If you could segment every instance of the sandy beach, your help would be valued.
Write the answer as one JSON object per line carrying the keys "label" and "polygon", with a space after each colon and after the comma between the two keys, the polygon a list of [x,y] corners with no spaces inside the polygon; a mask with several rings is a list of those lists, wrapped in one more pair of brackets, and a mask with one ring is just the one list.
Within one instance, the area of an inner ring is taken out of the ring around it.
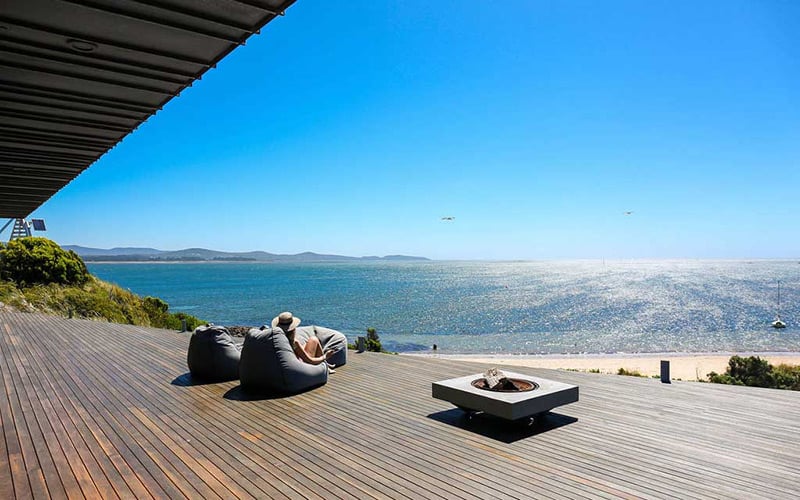
{"label": "sandy beach", "polygon": [[614,354],[560,355],[468,355],[446,354],[412,354],[424,356],[484,363],[500,366],[528,367],[585,371],[599,370],[603,374],[616,374],[621,367],[629,371],[637,371],[646,376],[660,375],[660,360],[670,360],[670,374],[672,379],[695,381],[699,379],[705,380],[708,373],[714,371],[721,373],[725,372],[730,356],[737,355],[744,357],[754,355],[766,359],[773,365],[783,364],[800,365],[800,352],[782,352],[780,353],[684,353]]}

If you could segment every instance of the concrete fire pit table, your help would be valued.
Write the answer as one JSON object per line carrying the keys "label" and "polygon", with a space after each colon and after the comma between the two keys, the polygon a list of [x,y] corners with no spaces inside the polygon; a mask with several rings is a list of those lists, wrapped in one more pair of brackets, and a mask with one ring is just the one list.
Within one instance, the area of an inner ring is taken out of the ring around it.
{"label": "concrete fire pit table", "polygon": [[556,407],[579,401],[579,387],[542,378],[504,371],[506,377],[516,381],[518,386],[526,388],[531,387],[527,390],[514,392],[502,392],[479,388],[484,374],[476,374],[432,383],[432,396],[437,399],[448,401],[471,415],[480,412],[509,420],[517,420],[534,417],[547,412]]}

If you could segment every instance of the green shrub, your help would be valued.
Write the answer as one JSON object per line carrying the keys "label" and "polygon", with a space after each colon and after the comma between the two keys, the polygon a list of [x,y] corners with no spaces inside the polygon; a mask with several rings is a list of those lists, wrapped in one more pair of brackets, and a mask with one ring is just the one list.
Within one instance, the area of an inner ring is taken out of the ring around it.
{"label": "green shrub", "polygon": [[197,326],[205,324],[205,322],[193,316],[183,313],[168,313],[169,307],[167,303],[161,299],[155,297],[147,296],[142,299],[142,306],[150,320],[150,325],[158,328],[175,329],[182,329],[182,321],[185,320],[187,330],[193,331]]}
{"label": "green shrub", "polygon": [[29,237],[12,240],[0,250],[0,279],[12,281],[22,287],[38,284],[46,285],[52,283],[70,285],[79,285],[87,282],[90,275],[82,259],[74,251],[65,251],[54,242],[45,238],[35,237]]}
{"label": "green shrub", "polygon": [[800,366],[795,366],[783,364],[776,366],[770,365],[768,361],[756,356],[745,358],[734,356],[730,358],[725,374],[719,374],[712,372],[708,374],[708,381],[714,383],[783,389],[794,390],[800,390]]}
{"label": "green shrub", "polygon": [[366,349],[373,352],[381,352],[383,351],[381,343],[376,329],[372,327],[367,328]]}

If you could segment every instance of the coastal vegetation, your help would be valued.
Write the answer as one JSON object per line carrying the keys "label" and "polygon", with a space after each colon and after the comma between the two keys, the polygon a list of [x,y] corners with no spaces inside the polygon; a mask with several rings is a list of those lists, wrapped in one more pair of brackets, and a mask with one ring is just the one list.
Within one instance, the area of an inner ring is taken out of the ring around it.
{"label": "coastal vegetation", "polygon": [[172,329],[180,329],[186,320],[186,327],[191,330],[205,322],[185,313],[170,313],[168,303],[156,297],[141,297],[129,291],[98,279],[89,273],[83,261],[75,252],[64,250],[54,242],[45,238],[31,237],[13,240],[6,245],[0,244],[0,303],[22,312],[34,312],[144,326]]}
{"label": "coastal vegetation", "polygon": [[378,352],[383,352],[383,350],[380,339],[377,333],[377,330],[373,327],[367,328],[366,347],[367,351]]}
{"label": "coastal vegetation", "polygon": [[[365,347],[367,351],[391,354],[397,354],[397,352],[389,351],[383,348],[376,328],[372,327],[367,327],[367,335],[365,339]],[[348,343],[348,349],[357,349],[357,345],[353,343]]]}
{"label": "coastal vegetation", "polygon": [[800,365],[789,365],[785,364],[773,365],[766,360],[756,356],[746,357],[732,356],[725,373],[721,374],[714,372],[708,373],[708,381],[714,383],[794,390],[800,390]]}
{"label": "coastal vegetation", "polygon": [[74,251],[65,251],[54,242],[45,238],[29,237],[11,241],[6,245],[0,244],[0,279],[13,282],[22,287],[41,284],[80,285],[87,282],[90,275],[84,263]]}

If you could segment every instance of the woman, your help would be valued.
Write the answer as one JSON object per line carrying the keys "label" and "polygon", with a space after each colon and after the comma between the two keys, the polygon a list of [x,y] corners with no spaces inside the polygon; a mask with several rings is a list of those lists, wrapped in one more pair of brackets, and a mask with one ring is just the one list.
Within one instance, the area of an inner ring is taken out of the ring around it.
{"label": "woman", "polygon": [[[297,341],[295,334],[296,327],[300,324],[301,319],[293,316],[291,312],[282,312],[272,320],[272,328],[280,328],[286,335],[297,357],[306,363],[317,365],[324,362],[334,354],[334,351],[330,350],[323,351],[318,338],[312,335],[303,346],[298,339]],[[328,364],[329,370],[332,374],[334,365]]]}

